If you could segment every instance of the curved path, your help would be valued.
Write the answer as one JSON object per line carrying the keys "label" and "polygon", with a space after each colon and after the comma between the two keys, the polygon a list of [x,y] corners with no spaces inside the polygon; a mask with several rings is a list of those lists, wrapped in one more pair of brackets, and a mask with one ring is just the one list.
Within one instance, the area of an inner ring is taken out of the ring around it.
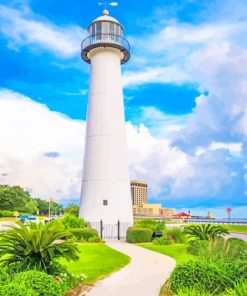
{"label": "curved path", "polygon": [[[107,278],[97,282],[95,287],[86,294],[89,296],[158,296],[160,289],[168,277],[175,266],[175,260],[169,257],[125,242],[119,242],[115,241],[113,242],[107,242],[108,245],[116,250],[126,254],[132,258],[131,263],[119,271],[114,273]],[[102,261],[98,264],[104,264]]]}

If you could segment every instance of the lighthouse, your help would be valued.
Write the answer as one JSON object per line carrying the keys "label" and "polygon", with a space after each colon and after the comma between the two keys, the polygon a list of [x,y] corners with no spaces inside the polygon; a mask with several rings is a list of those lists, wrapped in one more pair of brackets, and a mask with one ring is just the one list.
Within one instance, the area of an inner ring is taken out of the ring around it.
{"label": "lighthouse", "polygon": [[[81,50],[81,58],[90,65],[90,85],[88,106],[87,113],[87,121],[84,158],[82,183],[80,207],[80,217],[82,217],[100,232],[106,231],[107,227],[111,237],[115,237],[121,223],[129,226],[133,224],[133,217],[128,164],[126,133],[122,84],[121,65],[127,62],[130,57],[130,47],[128,41],[123,37],[124,29],[122,25],[114,18],[110,16],[108,10],[105,9],[102,16],[98,17],[89,25],[88,30],[89,35],[86,39],[82,41]],[[126,230],[121,230],[123,237]]]}

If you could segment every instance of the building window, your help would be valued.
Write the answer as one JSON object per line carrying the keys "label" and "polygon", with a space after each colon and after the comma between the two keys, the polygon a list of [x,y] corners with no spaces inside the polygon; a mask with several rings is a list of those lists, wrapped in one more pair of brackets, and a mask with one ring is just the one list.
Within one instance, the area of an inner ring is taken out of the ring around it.
{"label": "building window", "polygon": [[108,205],[108,200],[103,200],[103,205],[106,206]]}

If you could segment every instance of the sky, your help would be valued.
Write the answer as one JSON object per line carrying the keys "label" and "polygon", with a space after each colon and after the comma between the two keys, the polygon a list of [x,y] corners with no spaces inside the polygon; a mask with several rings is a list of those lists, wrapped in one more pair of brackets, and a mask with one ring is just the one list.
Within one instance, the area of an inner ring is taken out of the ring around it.
{"label": "sky", "polygon": [[[182,0],[131,0],[119,0],[119,6],[110,8],[110,14],[119,20],[125,28],[125,35],[131,46],[131,60],[122,66],[126,125],[129,155],[130,179],[147,180],[149,187],[149,201],[180,210],[189,210],[196,215],[206,215],[209,210],[218,217],[226,217],[226,207],[232,207],[232,217],[247,217],[247,20],[247,4],[245,0],[214,0],[210,1]],[[102,7],[94,0],[52,0],[48,1],[28,0],[0,0],[0,184],[21,185],[35,197],[51,198],[66,204],[79,201],[81,182],[90,66],[80,59],[80,43],[87,35],[87,25],[102,13]]]}

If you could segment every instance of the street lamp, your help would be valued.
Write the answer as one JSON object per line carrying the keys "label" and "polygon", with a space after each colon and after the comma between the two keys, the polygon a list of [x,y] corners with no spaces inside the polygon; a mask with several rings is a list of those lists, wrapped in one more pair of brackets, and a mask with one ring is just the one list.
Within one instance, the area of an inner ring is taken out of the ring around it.
{"label": "street lamp", "polygon": [[53,202],[53,199],[51,198],[48,199],[49,207],[49,220],[51,217],[51,202]]}

